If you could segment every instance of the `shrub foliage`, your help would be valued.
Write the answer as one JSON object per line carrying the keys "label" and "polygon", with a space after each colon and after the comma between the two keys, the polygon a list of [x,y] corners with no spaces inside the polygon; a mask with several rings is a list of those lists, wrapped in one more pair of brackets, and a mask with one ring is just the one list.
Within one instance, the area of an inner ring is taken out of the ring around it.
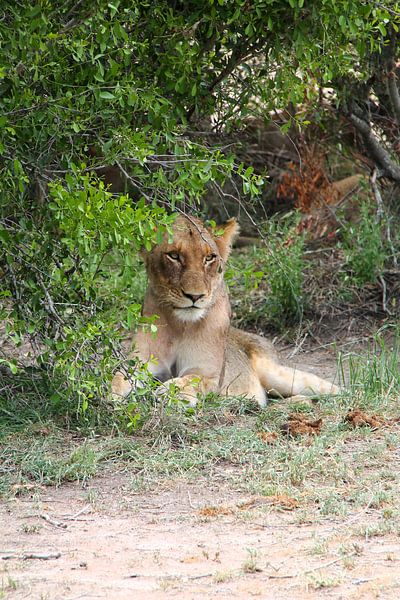
{"label": "shrub foliage", "polygon": [[[197,205],[211,181],[221,185],[233,175],[243,183],[243,192],[255,195],[263,181],[246,165],[238,165],[227,150],[201,143],[193,131],[201,129],[201,119],[213,119],[216,129],[236,127],[248,115],[316,96],[316,80],[331,86],[373,52],[377,52],[386,39],[397,30],[397,3],[362,3],[352,0],[306,2],[302,0],[207,0],[136,2],[125,0],[82,2],[47,0],[4,2],[0,24],[1,62],[0,170],[1,184],[0,211],[0,271],[2,311],[10,338],[17,344],[27,335],[36,346],[39,363],[62,382],[57,390],[82,409],[106,389],[113,368],[119,363],[117,322],[132,326],[140,321],[140,305],[135,282],[138,247],[151,245],[172,220],[171,211]],[[117,196],[101,181],[105,171],[112,168],[125,188]]]}

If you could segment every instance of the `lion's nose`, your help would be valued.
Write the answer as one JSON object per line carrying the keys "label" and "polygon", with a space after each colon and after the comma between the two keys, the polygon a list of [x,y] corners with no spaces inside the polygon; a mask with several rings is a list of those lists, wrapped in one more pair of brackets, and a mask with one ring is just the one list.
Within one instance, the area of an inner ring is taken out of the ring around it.
{"label": "lion's nose", "polygon": [[182,290],[183,295],[188,298],[192,300],[193,304],[197,301],[205,296],[205,294],[189,294]]}

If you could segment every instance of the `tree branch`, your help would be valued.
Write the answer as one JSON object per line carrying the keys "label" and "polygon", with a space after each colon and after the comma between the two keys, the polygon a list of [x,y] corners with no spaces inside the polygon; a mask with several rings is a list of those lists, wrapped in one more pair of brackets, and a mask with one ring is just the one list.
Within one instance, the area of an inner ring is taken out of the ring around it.
{"label": "tree branch", "polygon": [[397,79],[395,69],[391,68],[387,74],[387,84],[388,94],[390,98],[395,116],[397,121],[398,126],[400,127],[400,95],[399,90],[397,84]]}
{"label": "tree branch", "polygon": [[[237,66],[247,59],[250,58],[260,51],[265,44],[265,39],[255,44],[251,49],[247,46],[233,51],[228,61],[217,77],[212,81],[208,87],[208,92],[209,94],[229,75],[235,70]],[[189,121],[195,110],[195,104],[187,112],[187,120]]]}
{"label": "tree branch", "polygon": [[357,116],[353,113],[349,113],[349,118],[361,136],[366,147],[371,157],[375,162],[381,172],[380,175],[388,178],[400,184],[400,166],[394,163],[386,149],[383,147],[374,134],[369,123],[363,119]]}

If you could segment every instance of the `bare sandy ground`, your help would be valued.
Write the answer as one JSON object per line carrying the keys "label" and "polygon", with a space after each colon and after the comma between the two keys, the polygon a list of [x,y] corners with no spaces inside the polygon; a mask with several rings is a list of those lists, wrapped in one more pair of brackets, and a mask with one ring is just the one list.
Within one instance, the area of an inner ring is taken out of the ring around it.
{"label": "bare sandy ground", "polygon": [[[131,481],[127,475],[110,475],[91,482],[89,489],[73,483],[55,489],[42,489],[32,497],[19,497],[0,505],[1,558],[0,563],[0,597],[19,599],[77,600],[81,598],[118,600],[173,598],[201,599],[222,598],[306,599],[323,598],[364,599],[369,598],[396,599],[400,598],[400,538],[392,535],[368,538],[355,534],[356,526],[374,521],[376,511],[366,509],[339,520],[329,519],[315,523],[303,522],[300,509],[287,511],[270,508],[238,510],[207,518],[200,511],[208,506],[235,507],[252,497],[228,489],[225,484],[201,482],[192,485],[176,482],[156,493],[135,494],[131,490]],[[36,554],[48,556],[48,560],[23,557]]]}

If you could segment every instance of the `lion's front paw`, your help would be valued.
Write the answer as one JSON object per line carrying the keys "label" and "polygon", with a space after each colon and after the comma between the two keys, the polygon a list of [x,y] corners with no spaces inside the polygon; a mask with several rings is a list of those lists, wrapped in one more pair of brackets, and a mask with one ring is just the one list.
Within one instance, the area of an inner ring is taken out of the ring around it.
{"label": "lion's front paw", "polygon": [[156,394],[159,398],[163,398],[167,396],[171,393],[174,393],[177,398],[186,402],[192,407],[196,406],[197,402],[197,394],[201,392],[200,385],[200,379],[192,374],[191,376],[186,376],[173,378],[166,381],[157,388]]}
{"label": "lion's front paw", "polygon": [[120,372],[117,372],[113,378],[111,385],[111,390],[113,399],[120,400],[128,395],[131,391],[133,387],[131,382]]}

